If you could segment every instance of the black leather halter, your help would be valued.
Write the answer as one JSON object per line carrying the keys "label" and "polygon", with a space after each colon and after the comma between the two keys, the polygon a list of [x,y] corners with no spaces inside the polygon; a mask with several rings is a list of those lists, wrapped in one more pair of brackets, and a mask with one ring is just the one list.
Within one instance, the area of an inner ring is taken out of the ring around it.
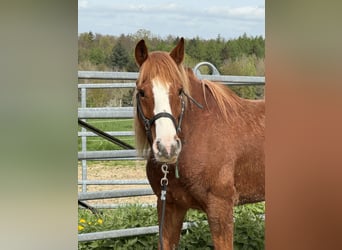
{"label": "black leather halter", "polygon": [[159,113],[155,115],[150,119],[146,118],[142,110],[141,105],[140,99],[140,95],[138,92],[136,95],[136,100],[137,112],[141,120],[143,121],[146,133],[146,135],[151,146],[152,146],[153,142],[152,134],[151,129],[152,126],[158,118],[170,118],[173,123],[176,130],[176,133],[179,133],[181,129],[181,124],[182,122],[185,109],[185,102],[182,94],[184,93],[183,91],[180,95],[181,103],[181,111],[180,115],[178,119],[178,125],[176,120],[170,113],[164,112]]}

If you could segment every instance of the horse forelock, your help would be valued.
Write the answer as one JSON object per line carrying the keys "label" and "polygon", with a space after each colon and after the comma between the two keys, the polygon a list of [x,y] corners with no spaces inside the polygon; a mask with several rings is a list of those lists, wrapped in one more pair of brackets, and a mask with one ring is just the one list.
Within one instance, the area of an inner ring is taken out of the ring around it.
{"label": "horse forelock", "polygon": [[166,85],[172,86],[176,82],[181,84],[185,91],[189,91],[189,85],[188,78],[182,64],[178,66],[175,62],[167,52],[163,52],[157,51],[158,52],[153,52],[149,54],[148,58],[143,64],[140,69],[140,73],[138,81],[138,85],[144,82],[151,82],[153,79],[158,78],[160,82]]}

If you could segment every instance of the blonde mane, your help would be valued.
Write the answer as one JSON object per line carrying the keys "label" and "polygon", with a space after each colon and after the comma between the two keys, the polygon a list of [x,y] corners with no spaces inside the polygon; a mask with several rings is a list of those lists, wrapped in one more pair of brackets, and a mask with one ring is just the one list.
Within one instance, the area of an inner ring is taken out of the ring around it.
{"label": "blonde mane", "polygon": [[241,103],[242,99],[238,96],[230,89],[226,86],[222,84],[203,79],[204,80],[199,80],[194,74],[194,73],[190,68],[187,71],[190,82],[200,82],[206,106],[210,112],[210,108],[207,99],[207,92],[213,97],[215,101],[215,105],[219,108],[220,113],[223,117],[225,122],[227,122],[236,116],[237,116],[239,108],[241,108]]}
{"label": "blonde mane", "polygon": [[201,81],[202,85],[203,95],[207,106],[210,113],[210,109],[207,102],[207,98],[206,89],[208,89],[213,97],[219,110],[221,115],[222,115],[225,122],[228,122],[235,118],[238,114],[239,107],[241,107],[241,98],[237,96],[234,92],[227,87],[222,84],[215,83],[208,80],[203,80]]}

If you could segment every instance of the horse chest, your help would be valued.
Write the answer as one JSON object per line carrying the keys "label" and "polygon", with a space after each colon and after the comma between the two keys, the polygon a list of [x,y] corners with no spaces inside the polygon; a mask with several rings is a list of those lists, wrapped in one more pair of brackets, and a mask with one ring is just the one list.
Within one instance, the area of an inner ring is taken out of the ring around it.
{"label": "horse chest", "polygon": [[[175,173],[173,168],[171,168],[168,175],[168,183],[167,190],[166,199],[168,203],[174,203],[183,207],[202,208],[199,205],[192,189],[192,185],[184,175],[180,173],[181,177],[179,179],[175,177]],[[162,188],[160,182],[162,176],[159,171],[155,168],[147,168],[150,170],[147,173],[149,181],[154,192],[160,198]],[[189,185],[185,184],[188,183]]]}

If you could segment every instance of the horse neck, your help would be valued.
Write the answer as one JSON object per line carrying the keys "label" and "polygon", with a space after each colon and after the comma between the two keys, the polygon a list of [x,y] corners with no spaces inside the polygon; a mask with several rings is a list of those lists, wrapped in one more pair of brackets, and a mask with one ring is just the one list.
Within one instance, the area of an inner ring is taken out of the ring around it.
{"label": "horse neck", "polygon": [[193,75],[190,75],[189,80],[191,88],[190,96],[199,103],[203,106],[203,109],[199,108],[190,98],[187,98],[187,105],[185,115],[185,124],[190,124],[191,129],[198,125],[197,124],[196,121],[203,124],[202,120],[206,120],[208,125],[208,122],[225,122],[229,126],[235,121],[241,119],[241,109],[245,109],[246,102],[227,89],[222,92],[222,88],[216,86],[211,82],[204,80],[200,80]]}

